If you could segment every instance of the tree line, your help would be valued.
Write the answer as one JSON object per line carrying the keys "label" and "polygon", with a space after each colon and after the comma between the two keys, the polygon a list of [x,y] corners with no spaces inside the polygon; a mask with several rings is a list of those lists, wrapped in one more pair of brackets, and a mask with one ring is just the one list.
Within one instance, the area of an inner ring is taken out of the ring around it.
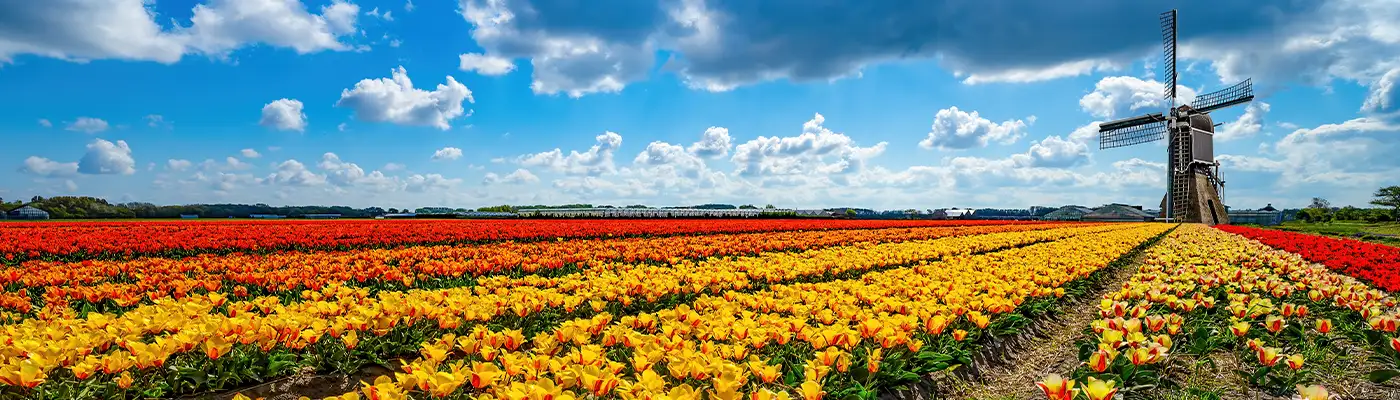
{"label": "tree line", "polygon": [[1311,203],[1308,207],[1298,211],[1297,219],[1307,222],[1352,221],[1376,222],[1395,221],[1400,221],[1400,186],[1389,186],[1378,189],[1373,195],[1374,199],[1369,203],[1383,208],[1361,208],[1349,206],[1339,208],[1333,207],[1329,201],[1324,198],[1316,197],[1312,199]]}

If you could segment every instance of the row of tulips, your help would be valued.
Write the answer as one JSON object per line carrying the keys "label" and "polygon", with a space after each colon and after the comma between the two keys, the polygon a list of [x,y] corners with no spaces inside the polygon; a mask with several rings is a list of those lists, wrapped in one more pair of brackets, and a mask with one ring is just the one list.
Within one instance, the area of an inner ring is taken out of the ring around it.
{"label": "row of tulips", "polygon": [[924,374],[966,363],[978,337],[998,332],[1027,301],[1052,302],[1064,293],[1064,285],[1089,276],[1170,227],[1157,224],[1143,225],[985,254],[957,256],[940,262],[866,274],[855,279],[773,286],[754,293],[729,291],[656,312],[617,317],[609,314],[571,320],[521,343],[518,330],[493,331],[479,324],[468,331],[450,333],[423,343],[418,359],[405,363],[393,379],[383,377],[339,398],[399,399],[417,393],[435,398],[526,399],[617,397],[624,399],[768,399],[875,398],[882,391],[919,381]]}
{"label": "row of tulips", "polygon": [[19,289],[0,294],[0,308],[28,313],[38,303],[58,307],[93,308],[100,311],[118,310],[164,296],[180,298],[195,292],[220,291],[240,297],[319,288],[332,283],[350,282],[365,287],[437,287],[469,285],[472,278],[503,274],[534,274],[576,270],[610,262],[676,262],[686,259],[811,249],[865,243],[900,242],[944,237],[1055,228],[1069,224],[1005,224],[966,226],[773,232],[609,239],[588,239],[413,247],[321,252],[284,252],[267,254],[203,255],[179,259],[151,257],[130,260],[30,261],[17,266],[0,268],[0,285]]}
{"label": "row of tulips", "polygon": [[[1276,250],[1249,239],[1199,225],[1185,225],[1152,249],[1135,275],[1121,289],[1105,295],[1100,304],[1100,319],[1091,322],[1092,339],[1083,343],[1080,353],[1084,365],[1067,379],[1054,374],[1039,384],[1051,400],[1071,400],[1080,392],[1092,400],[1120,390],[1128,397],[1149,398],[1161,394],[1171,380],[1161,376],[1174,365],[1190,364],[1180,357],[1207,358],[1217,351],[1233,351],[1247,365],[1240,373],[1253,387],[1274,395],[1296,395],[1309,400],[1328,399],[1328,390],[1317,383],[1309,367],[1343,351],[1331,346],[1341,328],[1355,332],[1357,337],[1374,336],[1370,340],[1384,356],[1400,361],[1393,353],[1400,350],[1400,339],[1393,338],[1397,321],[1394,298],[1357,280],[1331,271],[1294,254]],[[1085,384],[1082,391],[1073,389],[1078,381]]]}
{"label": "row of tulips", "polygon": [[1221,225],[1216,227],[1224,231],[1241,235],[1279,249],[1299,254],[1310,261],[1323,264],[1341,273],[1364,280],[1384,290],[1392,292],[1400,291],[1400,247],[1389,246],[1349,239],[1329,237],[1299,233],[1246,227]]}
{"label": "row of tulips", "polygon": [[[470,287],[381,291],[372,296],[368,289],[332,284],[319,291],[304,290],[300,301],[285,303],[278,298],[267,296],[245,301],[232,301],[219,292],[176,299],[162,298],[120,314],[90,313],[85,316],[57,315],[47,319],[30,319],[0,327],[0,377],[4,384],[32,388],[49,380],[53,383],[36,388],[35,397],[61,397],[72,393],[120,387],[123,377],[136,376],[136,385],[146,396],[213,389],[287,373],[295,366],[351,370],[362,364],[416,349],[426,334],[487,322],[522,330],[522,336],[554,328],[558,321],[602,312],[625,313],[665,308],[686,302],[686,294],[711,291],[710,286],[723,288],[750,281],[750,275],[793,280],[837,277],[834,271],[853,273],[968,252],[963,248],[979,241],[997,244],[988,251],[1083,235],[1101,234],[1127,228],[1109,225],[1072,227],[949,238],[865,247],[863,254],[838,247],[804,252],[810,262],[833,262],[824,268],[802,268],[799,273],[783,272],[794,267],[779,260],[793,260],[794,255],[778,253],[726,260],[735,273],[723,274],[732,281],[693,281],[689,284],[656,285],[673,290],[650,303],[641,299],[657,292],[616,292],[617,281],[599,280],[589,287],[547,288],[528,286],[505,288]],[[222,380],[188,378],[219,368],[248,374]],[[620,286],[637,289],[644,287],[638,280]],[[817,255],[823,252],[846,256],[842,258]],[[726,259],[714,259],[708,264],[719,265]],[[773,262],[754,262],[768,256]]]}
{"label": "row of tulips", "polygon": [[344,249],[412,244],[440,244],[507,240],[597,237],[676,235],[797,230],[850,229],[988,224],[1002,224],[1006,221],[860,220],[791,219],[642,220],[354,220],[308,221],[213,221],[209,222],[165,221],[9,223],[0,225],[0,262],[14,262],[25,259],[54,258],[73,260],[127,257],[138,255],[188,255],[205,253],[256,252],[291,249]]}

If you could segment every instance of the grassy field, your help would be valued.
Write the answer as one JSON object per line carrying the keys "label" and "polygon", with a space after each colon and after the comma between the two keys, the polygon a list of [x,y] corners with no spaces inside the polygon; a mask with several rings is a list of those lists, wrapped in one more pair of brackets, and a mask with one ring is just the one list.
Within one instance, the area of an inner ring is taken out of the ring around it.
{"label": "grassy field", "polygon": [[1352,221],[1344,221],[1321,223],[1309,223],[1298,221],[1288,221],[1281,225],[1270,228],[1296,232],[1351,238],[1395,246],[1400,246],[1400,223],[1371,223]]}

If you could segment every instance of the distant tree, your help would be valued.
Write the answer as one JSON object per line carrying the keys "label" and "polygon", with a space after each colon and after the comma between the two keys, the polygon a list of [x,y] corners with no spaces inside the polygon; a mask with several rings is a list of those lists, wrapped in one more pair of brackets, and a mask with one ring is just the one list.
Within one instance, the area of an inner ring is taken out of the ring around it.
{"label": "distant tree", "polygon": [[1310,206],[1307,208],[1317,208],[1327,210],[1331,210],[1331,205],[1329,201],[1324,198],[1315,197],[1312,198]]}
{"label": "distant tree", "polygon": [[399,213],[400,211],[396,208],[390,208],[386,211],[388,211],[388,213]]}
{"label": "distant tree", "polygon": [[737,207],[740,209],[756,209],[759,208],[751,204],[747,204]]}
{"label": "distant tree", "polygon": [[1356,221],[1364,219],[1365,214],[1363,210],[1352,206],[1346,206],[1333,213],[1333,219],[1340,221]]}
{"label": "distant tree", "polygon": [[763,207],[766,209],[773,209],[777,208],[775,206],[771,204],[768,204]]}
{"label": "distant tree", "polygon": [[1378,189],[1374,195],[1375,199],[1371,201],[1371,204],[1391,208],[1391,213],[1397,221],[1400,221],[1400,186],[1389,186]]}
{"label": "distant tree", "polygon": [[853,217],[857,216],[857,211],[853,209],[846,209],[845,214],[848,217]]}

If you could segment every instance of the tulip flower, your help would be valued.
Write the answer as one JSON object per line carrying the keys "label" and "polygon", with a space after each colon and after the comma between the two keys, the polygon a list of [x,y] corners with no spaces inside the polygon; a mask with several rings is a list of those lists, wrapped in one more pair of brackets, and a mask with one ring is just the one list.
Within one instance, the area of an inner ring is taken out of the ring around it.
{"label": "tulip flower", "polygon": [[822,389],[821,385],[816,382],[811,380],[807,380],[799,387],[799,391],[804,400],[821,400],[826,393]]}
{"label": "tulip flower", "polygon": [[1328,400],[1331,398],[1329,392],[1323,387],[1319,385],[1308,385],[1310,386],[1297,385],[1296,388],[1299,394],[1300,400]]}
{"label": "tulip flower", "polygon": [[953,337],[955,341],[962,341],[968,336],[968,332],[962,329],[956,329],[953,333]]}
{"label": "tulip flower", "polygon": [[1110,365],[1113,359],[1113,355],[1107,351],[1100,349],[1091,354],[1088,363],[1087,363],[1090,368],[1096,372],[1101,373],[1106,371]]}
{"label": "tulip flower", "polygon": [[1297,370],[1303,368],[1304,358],[1301,354],[1294,354],[1286,357],[1286,363],[1290,369]]}
{"label": "tulip flower", "polygon": [[1107,400],[1112,398],[1118,391],[1115,381],[1111,380],[1105,382],[1093,377],[1088,377],[1086,382],[1082,390],[1088,396],[1090,400]]}
{"label": "tulip flower", "polygon": [[1285,326],[1285,321],[1281,317],[1270,315],[1264,320],[1264,325],[1269,332],[1273,333],[1277,333],[1281,331]]}
{"label": "tulip flower", "polygon": [[1230,327],[1230,331],[1237,337],[1243,337],[1248,334],[1250,327],[1249,323],[1241,321],[1233,323]]}
{"label": "tulip flower", "polygon": [[1073,390],[1075,383],[1073,380],[1065,380],[1057,374],[1050,374],[1035,384],[1042,389],[1048,400],[1072,400],[1075,392]]}
{"label": "tulip flower", "polygon": [[1396,352],[1400,352],[1400,337],[1394,337],[1396,338],[1391,338],[1389,343],[1390,343],[1391,348],[1395,350]]}
{"label": "tulip flower", "polygon": [[1333,328],[1333,322],[1329,319],[1318,319],[1315,326],[1318,333],[1327,334],[1331,332]]}
{"label": "tulip flower", "polygon": [[1260,363],[1265,366],[1274,366],[1280,358],[1280,349],[1272,347],[1264,347],[1255,352]]}
{"label": "tulip flower", "polygon": [[118,387],[122,389],[127,389],[131,387],[134,382],[133,378],[128,371],[123,371],[116,380]]}

